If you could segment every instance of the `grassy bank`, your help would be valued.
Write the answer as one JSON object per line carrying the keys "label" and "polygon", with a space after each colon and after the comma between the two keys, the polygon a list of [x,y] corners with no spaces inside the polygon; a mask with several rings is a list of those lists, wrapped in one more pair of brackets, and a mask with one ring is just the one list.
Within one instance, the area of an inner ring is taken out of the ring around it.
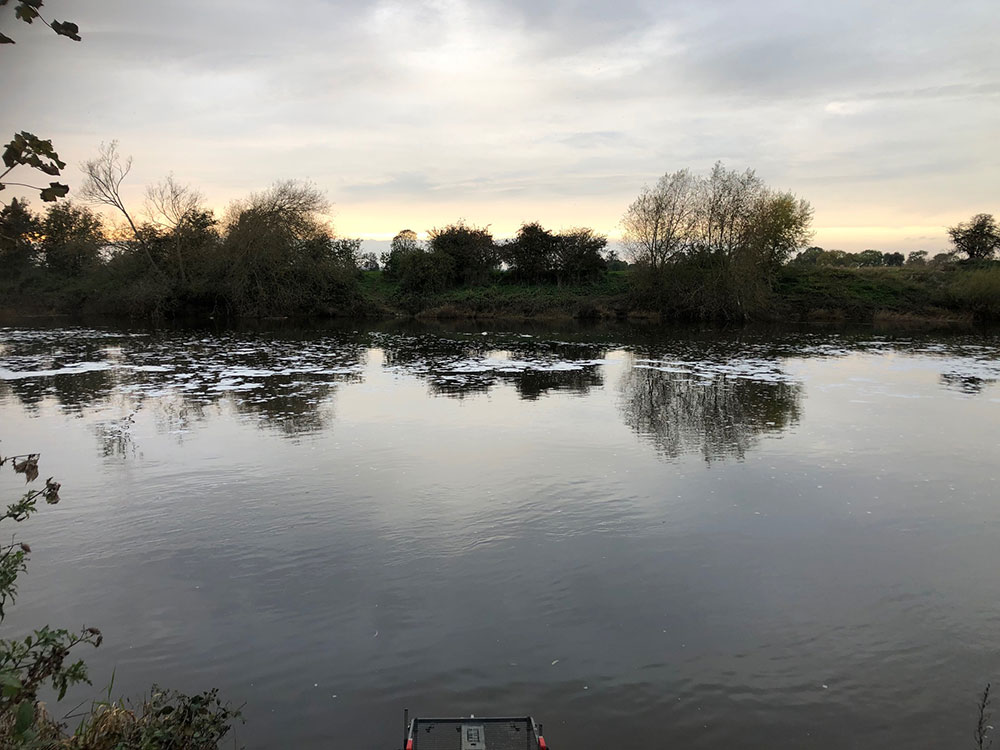
{"label": "grassy bank", "polygon": [[365,306],[384,315],[439,319],[468,318],[487,319],[610,319],[628,316],[630,312],[628,279],[624,272],[611,272],[595,283],[568,285],[511,283],[498,273],[490,283],[482,286],[453,288],[434,294],[418,296],[405,294],[398,283],[386,279],[381,272],[364,272],[360,287]]}
{"label": "grassy bank", "polygon": [[[944,267],[853,268],[786,266],[780,270],[765,305],[750,316],[755,320],[800,322],[833,321],[903,325],[949,325],[1000,320],[1000,261],[976,265],[954,264]],[[498,271],[483,285],[458,287],[420,295],[409,293],[379,271],[360,272],[355,291],[339,300],[317,298],[312,308],[324,317],[369,318],[413,317],[423,319],[529,320],[616,319],[671,320],[671,316],[642,301],[628,271],[605,272],[596,282],[573,285],[517,283]],[[0,317],[109,312],[99,290],[81,284],[56,286],[35,282],[17,288],[0,282]],[[165,317],[227,317],[227,312],[204,305],[189,309],[181,303]],[[119,314],[135,317],[127,310],[118,310]]]}
{"label": "grassy bank", "polygon": [[[1000,319],[1000,263],[974,268],[959,265],[943,268],[880,268],[784,267],[779,274],[767,308],[758,315],[763,320],[917,324],[932,323],[951,324]],[[573,286],[511,284],[498,275],[490,285],[458,288],[420,297],[408,296],[379,272],[364,273],[361,286],[366,308],[385,316],[414,316],[420,318],[531,319],[586,319],[661,318],[658,311],[642,304],[633,293],[627,272],[610,272],[597,283]]]}

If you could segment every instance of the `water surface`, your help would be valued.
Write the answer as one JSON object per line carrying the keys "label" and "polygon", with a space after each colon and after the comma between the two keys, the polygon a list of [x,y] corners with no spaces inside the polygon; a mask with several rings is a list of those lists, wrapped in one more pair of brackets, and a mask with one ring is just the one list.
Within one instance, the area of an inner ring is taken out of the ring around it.
{"label": "water surface", "polygon": [[[720,333],[617,329],[444,330],[404,326],[363,329],[212,331],[65,326],[0,328],[0,453],[40,451],[42,472],[63,481],[63,500],[19,530],[35,551],[16,607],[2,628],[11,634],[40,623],[101,626],[106,644],[86,657],[98,688],[115,676],[115,693],[139,694],[154,681],[191,691],[216,686],[246,710],[238,741],[248,747],[393,747],[399,738],[402,707],[429,714],[534,713],[555,748],[658,747],[950,748],[971,742],[977,691],[1000,674],[1000,495],[1000,338],[991,335],[925,336],[810,332]],[[5,471],[0,488],[10,498],[20,485]]]}

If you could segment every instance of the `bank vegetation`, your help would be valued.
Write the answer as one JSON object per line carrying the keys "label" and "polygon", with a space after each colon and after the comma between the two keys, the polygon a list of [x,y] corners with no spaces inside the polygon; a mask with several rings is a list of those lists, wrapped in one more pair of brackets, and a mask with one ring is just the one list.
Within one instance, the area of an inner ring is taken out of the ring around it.
{"label": "bank vegetation", "polygon": [[337,236],[329,217],[330,205],[316,185],[285,180],[233,202],[218,216],[207,206],[201,193],[169,176],[146,189],[143,205],[131,206],[122,197],[132,164],[112,142],[82,166],[86,179],[72,198],[49,202],[41,212],[15,198],[0,209],[0,311],[9,314],[101,314],[143,319],[222,319],[327,316],[366,317],[405,316],[495,318],[640,318],[734,323],[755,320],[994,320],[1000,317],[1000,266],[995,258],[1000,239],[993,216],[984,213],[949,229],[953,247],[936,254],[869,251],[854,253],[809,246],[812,208],[804,199],[768,186],[751,170],[735,171],[718,164],[704,177],[681,169],[644,188],[622,216],[622,258],[603,235],[587,227],[553,230],[536,221],[524,223],[513,238],[497,239],[489,229],[460,221],[425,231],[401,230],[383,254],[363,253],[361,240]]}

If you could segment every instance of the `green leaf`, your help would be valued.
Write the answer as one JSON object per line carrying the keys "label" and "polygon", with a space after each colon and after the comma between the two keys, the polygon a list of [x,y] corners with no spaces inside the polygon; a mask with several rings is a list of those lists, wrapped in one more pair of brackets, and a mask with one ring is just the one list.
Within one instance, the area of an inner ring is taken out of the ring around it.
{"label": "green leaf", "polygon": [[67,195],[69,191],[69,186],[61,183],[53,182],[46,188],[45,188],[40,191],[40,197],[42,201],[49,202],[55,201],[59,198]]}
{"label": "green leaf", "polygon": [[0,685],[13,687],[19,690],[22,686],[22,682],[16,674],[12,672],[4,672],[0,674]]}
{"label": "green leaf", "polygon": [[31,726],[34,720],[35,713],[33,701],[27,700],[20,704],[17,711],[14,728],[14,733],[17,737],[23,735]]}

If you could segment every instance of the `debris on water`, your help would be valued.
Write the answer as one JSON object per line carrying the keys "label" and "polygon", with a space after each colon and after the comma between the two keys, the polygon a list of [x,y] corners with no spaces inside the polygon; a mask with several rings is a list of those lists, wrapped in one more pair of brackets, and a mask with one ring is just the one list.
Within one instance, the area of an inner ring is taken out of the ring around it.
{"label": "debris on water", "polygon": [[554,666],[559,663],[560,659],[556,659],[551,662],[551,666]]}
{"label": "debris on water", "polygon": [[373,638],[377,638],[379,634],[379,632],[380,631],[376,630],[373,636]]}
{"label": "debris on water", "polygon": [[826,684],[822,684],[822,688],[824,689],[828,689],[828,685]]}

